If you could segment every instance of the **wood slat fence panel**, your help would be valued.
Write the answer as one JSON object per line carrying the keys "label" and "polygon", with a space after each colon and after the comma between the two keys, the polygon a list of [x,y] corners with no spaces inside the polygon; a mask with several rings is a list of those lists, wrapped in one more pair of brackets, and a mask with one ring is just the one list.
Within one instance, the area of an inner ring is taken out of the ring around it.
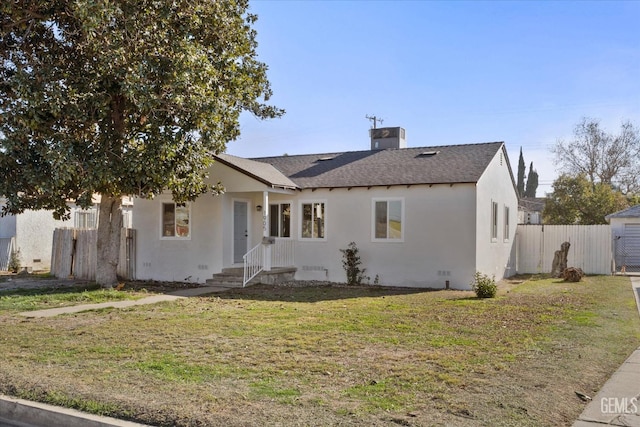
{"label": "wood slat fence panel", "polygon": [[560,249],[561,244],[566,241],[571,244],[567,258],[568,266],[581,268],[587,274],[612,274],[612,241],[610,225],[593,225],[589,226],[577,225],[518,225],[517,232],[517,273],[550,273],[555,252]]}
{"label": "wood slat fence panel", "polygon": [[58,278],[69,278],[72,274],[72,265],[75,240],[74,229],[62,228],[60,229],[55,229],[53,235],[53,239],[51,265],[51,274]]}
{"label": "wood slat fence panel", "polygon": [[[79,229],[63,228],[54,230],[51,269],[51,274],[59,278],[73,277],[86,280],[95,280],[97,263],[97,229]],[[135,279],[135,229],[122,229],[119,259],[117,272],[118,276],[124,279]]]}

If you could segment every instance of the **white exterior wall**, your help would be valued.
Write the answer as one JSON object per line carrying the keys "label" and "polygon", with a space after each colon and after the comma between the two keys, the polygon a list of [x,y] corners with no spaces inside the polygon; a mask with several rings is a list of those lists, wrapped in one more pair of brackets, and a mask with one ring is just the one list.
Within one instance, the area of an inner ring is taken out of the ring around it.
{"label": "white exterior wall", "polygon": [[[270,201],[280,203],[290,202],[292,206],[292,238],[296,240],[296,278],[346,282],[346,276],[342,264],[342,255],[341,251],[353,240],[357,245],[364,269],[372,281],[377,274],[381,285],[444,288],[447,280],[452,288],[468,288],[474,269],[475,189],[473,185],[457,184],[452,187],[448,185],[416,185],[409,188],[405,186],[343,189],[307,191],[298,192],[295,198],[287,195],[273,195]],[[388,242],[372,241],[373,198],[404,198],[404,242]],[[300,238],[301,230],[301,202],[325,202],[325,240],[315,241]]]}
{"label": "white exterior wall", "polygon": [[20,249],[20,255],[21,267],[27,267],[37,270],[46,270],[50,268],[52,250],[53,232],[55,228],[66,227],[71,227],[73,223],[72,219],[68,220],[58,220],[54,219],[51,211],[41,210],[36,211],[32,210],[28,210],[15,216],[15,233],[16,249]]}
{"label": "white exterior wall", "polygon": [[614,237],[619,236],[623,236],[625,233],[625,225],[630,224],[636,224],[640,225],[640,218],[625,217],[621,218],[611,218],[609,219],[611,231],[611,235]]}
{"label": "white exterior wall", "polygon": [[203,195],[190,204],[191,208],[190,239],[171,238],[167,239],[161,237],[161,211],[163,202],[172,202],[171,195],[167,193],[150,200],[137,198],[134,203],[133,212],[133,228],[137,230],[136,267],[136,279],[144,280],[174,281],[203,283],[224,268],[233,266],[233,200],[248,201],[249,238],[248,245],[249,249],[261,241],[262,235],[262,219],[265,209],[258,213],[255,208],[258,204],[262,205],[263,191],[269,190],[267,186],[220,163],[216,163],[212,172],[211,183],[220,181],[228,189],[235,190],[219,196]]}
{"label": "white exterior wall", "polygon": [[195,203],[191,203],[190,238],[161,238],[161,218],[162,202],[172,202],[171,195],[167,194],[156,197],[154,200],[140,199],[135,200],[133,220],[133,227],[136,231],[136,279],[147,280],[190,282],[202,283],[222,268],[222,231],[223,223],[221,198],[212,196],[202,196]]}
{"label": "white exterior wall", "polygon": [[[515,243],[518,218],[518,201],[516,193],[508,166],[508,159],[501,149],[491,162],[481,177],[477,184],[476,255],[476,265],[477,271],[492,276],[497,280],[516,274],[516,247]],[[498,202],[498,217],[497,238],[492,240],[492,202]],[[505,222],[505,206],[509,206],[509,237],[505,238],[504,226]]]}
{"label": "white exterior wall", "polygon": [[15,237],[16,229],[16,215],[8,215],[0,218],[0,238],[8,238]]}

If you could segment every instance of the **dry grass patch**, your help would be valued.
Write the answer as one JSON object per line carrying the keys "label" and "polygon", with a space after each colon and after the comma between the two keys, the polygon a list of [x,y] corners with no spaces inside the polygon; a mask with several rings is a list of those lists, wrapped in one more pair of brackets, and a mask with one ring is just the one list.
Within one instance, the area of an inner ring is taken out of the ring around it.
{"label": "dry grass patch", "polygon": [[177,302],[27,320],[14,316],[12,310],[0,308],[3,333],[0,344],[0,392],[127,418],[155,425],[391,425],[570,425],[584,407],[573,391],[593,393],[640,343],[640,323],[628,279],[616,277],[589,277],[585,282],[568,284],[549,279],[531,280],[502,289],[497,299],[479,300],[472,292],[415,290],[330,286],[281,288],[260,286]]}

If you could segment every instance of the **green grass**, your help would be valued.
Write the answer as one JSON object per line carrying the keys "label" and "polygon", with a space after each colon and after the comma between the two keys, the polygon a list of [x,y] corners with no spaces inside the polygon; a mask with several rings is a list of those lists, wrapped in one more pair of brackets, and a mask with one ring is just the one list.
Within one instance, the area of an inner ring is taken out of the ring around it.
{"label": "green grass", "polygon": [[37,310],[84,304],[90,304],[143,298],[146,295],[142,293],[126,292],[122,292],[111,289],[102,289],[97,285],[87,285],[79,287],[62,287],[8,290],[4,291],[0,290],[0,312],[16,312]]}
{"label": "green grass", "polygon": [[[210,297],[190,298],[175,302],[27,320],[14,314],[19,310],[8,301],[0,300],[0,319],[3,333],[0,337],[0,392],[17,395],[62,396],[75,407],[84,401],[89,410],[127,418],[154,425],[386,425],[390,424],[430,425],[434,419],[444,425],[570,425],[583,408],[583,402],[576,398],[574,390],[591,395],[640,343],[640,322],[628,279],[617,277],[589,277],[582,283],[569,283],[534,277],[493,299],[477,299],[472,292],[343,287],[276,288],[264,286],[230,291]],[[83,300],[99,290],[77,290],[53,295],[12,295],[17,305],[38,307]]]}

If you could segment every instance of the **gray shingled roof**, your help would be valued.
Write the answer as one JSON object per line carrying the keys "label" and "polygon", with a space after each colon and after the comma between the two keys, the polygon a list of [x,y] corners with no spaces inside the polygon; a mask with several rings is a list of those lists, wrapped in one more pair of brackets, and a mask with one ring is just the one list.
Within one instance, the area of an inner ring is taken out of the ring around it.
{"label": "gray shingled roof", "polygon": [[269,186],[274,187],[297,189],[297,185],[270,164],[265,163],[221,153],[216,156],[216,160],[257,180]]}
{"label": "gray shingled roof", "polygon": [[[252,160],[272,165],[290,179],[300,188],[325,188],[428,184],[476,183],[491,161],[503,145],[502,141],[489,143],[362,151],[256,158]],[[434,156],[422,153],[437,152]]]}
{"label": "gray shingled roof", "polygon": [[640,205],[636,205],[621,211],[608,215],[605,217],[606,219],[613,218],[640,218]]}

